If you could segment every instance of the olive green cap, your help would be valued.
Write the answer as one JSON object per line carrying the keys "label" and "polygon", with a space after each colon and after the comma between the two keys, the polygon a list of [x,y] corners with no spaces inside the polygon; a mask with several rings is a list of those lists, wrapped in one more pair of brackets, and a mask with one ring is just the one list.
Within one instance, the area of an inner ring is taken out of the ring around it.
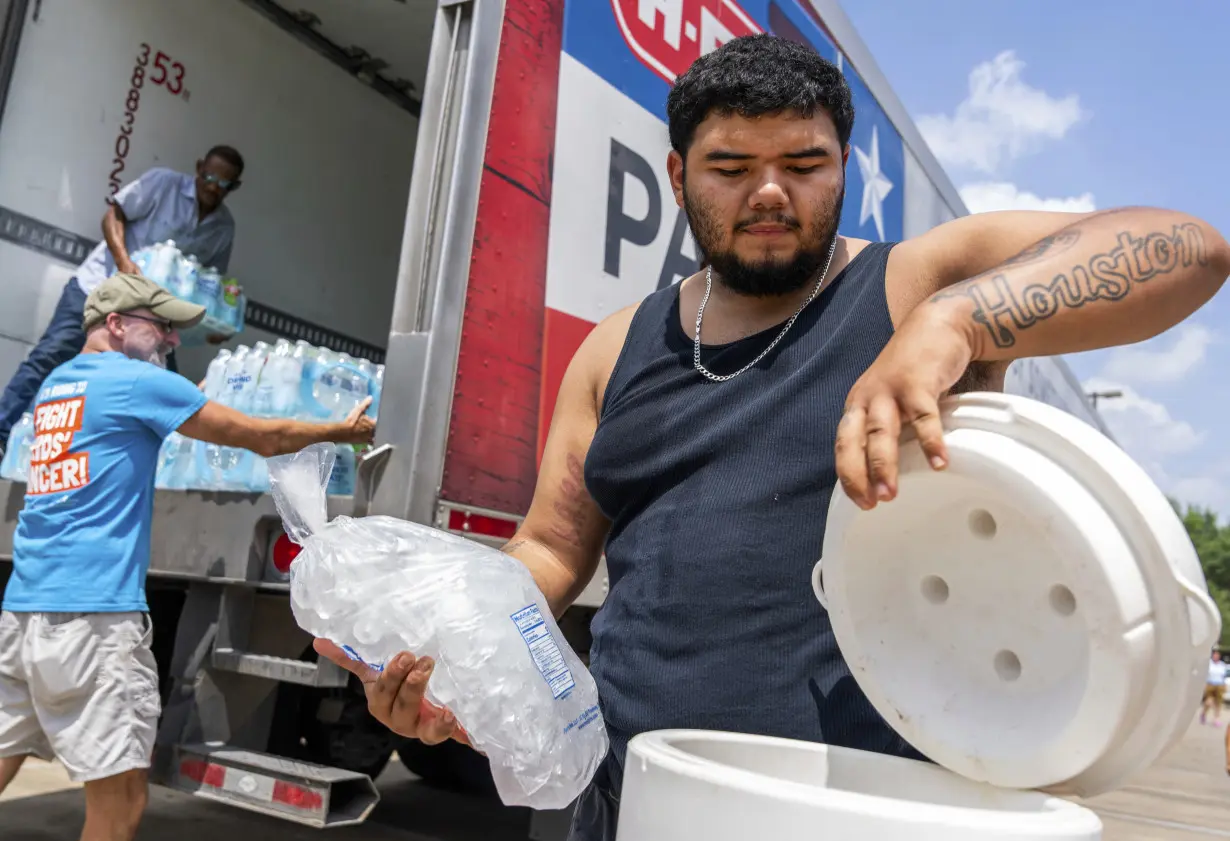
{"label": "olive green cap", "polygon": [[184,301],[145,277],[133,274],[115,273],[88,295],[84,308],[83,329],[87,332],[104,321],[109,314],[130,312],[139,309],[147,309],[156,316],[170,321],[175,329],[185,329],[195,326],[205,317],[206,307]]}

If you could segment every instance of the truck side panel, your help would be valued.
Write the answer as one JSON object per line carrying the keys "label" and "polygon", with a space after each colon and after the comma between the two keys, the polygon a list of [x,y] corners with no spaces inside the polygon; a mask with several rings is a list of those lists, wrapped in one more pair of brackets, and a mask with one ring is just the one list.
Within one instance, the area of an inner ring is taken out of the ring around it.
{"label": "truck side panel", "polygon": [[530,504],[537,470],[536,445],[541,375],[547,243],[552,192],[552,151],[554,147],[560,36],[564,9],[563,0],[507,0],[494,88],[453,401],[446,463],[441,482],[441,496],[449,501],[506,512],[524,512]]}
{"label": "truck side panel", "polygon": [[[535,277],[512,309],[506,300],[496,316],[485,302],[499,297],[486,287],[491,278],[473,274],[468,329],[462,348],[443,495],[444,501],[468,503],[516,515],[527,509],[532,478],[523,435],[528,407],[522,397],[532,375],[540,376],[535,455],[541,457],[559,385],[569,360],[596,322],[695,271],[698,257],[683,212],[677,208],[663,167],[669,148],[665,127],[665,101],[674,73],[728,37],[763,29],[810,46],[842,68],[851,87],[856,111],[840,233],[884,242],[912,237],[967,212],[843,16],[837,21],[866,67],[866,77],[833,38],[818,9],[834,4],[795,0],[683,0],[647,5],[630,0],[590,3],[568,0],[561,43],[544,308],[541,315],[520,307],[539,291]],[[1094,424],[1097,420],[1061,359],[1016,364],[1008,387],[1061,406]],[[512,272],[538,261],[539,237],[525,237],[519,220],[504,219]],[[522,350],[541,345],[541,366],[511,374]],[[478,226],[486,231],[484,215],[500,216],[504,208],[483,203]],[[543,45],[553,40],[535,21]],[[469,417],[484,419],[474,428],[461,424]],[[502,332],[516,318],[517,332]],[[536,223],[543,208],[531,208]],[[492,347],[503,340],[503,354]]]}

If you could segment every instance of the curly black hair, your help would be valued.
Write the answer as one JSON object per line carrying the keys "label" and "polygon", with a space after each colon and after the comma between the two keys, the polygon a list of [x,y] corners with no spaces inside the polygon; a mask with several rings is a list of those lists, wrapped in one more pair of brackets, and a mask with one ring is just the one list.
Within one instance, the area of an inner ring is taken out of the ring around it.
{"label": "curly black hair", "polygon": [[208,160],[211,158],[216,158],[230,165],[236,169],[239,174],[242,174],[245,166],[244,160],[241,154],[234,148],[228,145],[216,145],[207,152],[203,160]]}
{"label": "curly black hair", "polygon": [[698,126],[713,112],[753,117],[791,112],[810,118],[820,109],[828,113],[835,125],[842,147],[848,143],[855,117],[849,86],[839,68],[808,47],[770,34],[758,34],[734,39],[698,59],[677,79],[668,96],[667,111],[670,141],[674,150],[685,157]]}

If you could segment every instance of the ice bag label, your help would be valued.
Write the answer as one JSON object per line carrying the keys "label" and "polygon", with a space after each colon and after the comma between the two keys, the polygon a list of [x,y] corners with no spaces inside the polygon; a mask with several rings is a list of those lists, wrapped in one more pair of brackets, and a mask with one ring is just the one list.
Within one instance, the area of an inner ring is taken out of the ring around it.
{"label": "ice bag label", "polygon": [[384,664],[370,663],[358,654],[353,648],[348,645],[341,646],[343,651],[351,659],[361,663],[370,668],[378,672],[383,672],[384,668]]}
{"label": "ice bag label", "polygon": [[552,691],[554,698],[559,699],[568,694],[576,684],[559,648],[548,628],[537,605],[532,604],[510,615],[526,643],[536,666]]}

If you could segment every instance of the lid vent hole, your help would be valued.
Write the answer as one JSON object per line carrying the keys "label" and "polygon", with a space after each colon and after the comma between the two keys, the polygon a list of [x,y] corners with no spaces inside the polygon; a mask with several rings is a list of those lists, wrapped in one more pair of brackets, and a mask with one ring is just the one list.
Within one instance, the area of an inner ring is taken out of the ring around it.
{"label": "lid vent hole", "polygon": [[1062,616],[1071,616],[1076,610],[1076,600],[1074,595],[1070,589],[1063,585],[1055,585],[1050,589],[1049,596],[1049,602],[1052,609],[1058,614]]}
{"label": "lid vent hole", "polygon": [[947,583],[943,578],[933,575],[925,577],[922,581],[921,589],[924,597],[927,601],[933,604],[943,604],[949,599],[949,587]]}
{"label": "lid vent hole", "polygon": [[1021,673],[1021,664],[1019,658],[1014,652],[1007,650],[1001,650],[995,655],[994,664],[995,669],[1002,681],[1012,682],[1018,679]]}
{"label": "lid vent hole", "polygon": [[976,509],[970,513],[968,522],[970,530],[976,537],[983,539],[991,539],[997,534],[997,522],[991,513],[984,509]]}

